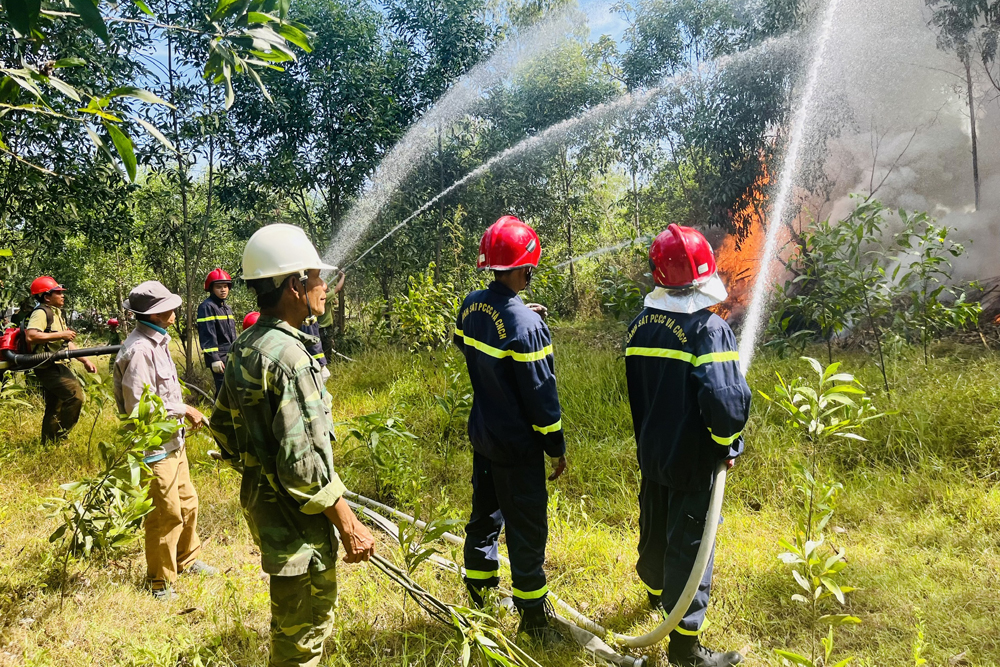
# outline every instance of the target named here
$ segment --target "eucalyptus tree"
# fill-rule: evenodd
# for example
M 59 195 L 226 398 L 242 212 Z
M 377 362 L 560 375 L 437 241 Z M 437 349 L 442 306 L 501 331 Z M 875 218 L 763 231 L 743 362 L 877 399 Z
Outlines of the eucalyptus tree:
M 1000 35 L 1000 0 L 926 0 L 927 6 L 932 10 L 931 23 L 938 31 L 938 48 L 956 54 L 963 69 L 964 89 L 960 92 L 965 96 L 969 112 L 972 149 L 972 162 L 975 205 L 978 210 L 980 203 L 980 182 L 975 90 L 973 71 L 974 60 L 978 54 L 987 75 L 993 86 L 1000 90 L 1000 72 L 995 73 L 994 68 L 997 62 L 998 35 Z

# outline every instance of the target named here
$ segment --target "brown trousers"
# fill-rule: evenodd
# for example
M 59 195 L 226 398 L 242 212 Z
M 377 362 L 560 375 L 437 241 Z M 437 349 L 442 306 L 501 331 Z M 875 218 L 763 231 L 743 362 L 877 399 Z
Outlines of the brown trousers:
M 198 497 L 190 479 L 185 447 L 170 453 L 164 459 L 150 464 L 151 472 L 148 494 L 153 503 L 153 511 L 145 518 L 145 549 L 147 565 L 147 581 L 152 589 L 164 588 L 175 581 L 179 572 L 192 563 L 200 553 L 201 545 L 197 530 Z
M 43 444 L 63 438 L 74 425 L 78 422 L 84 399 L 84 392 L 81 383 L 69 366 L 62 364 L 51 364 L 34 371 L 36 378 L 42 386 L 45 402 L 45 409 L 42 422 L 41 438 Z

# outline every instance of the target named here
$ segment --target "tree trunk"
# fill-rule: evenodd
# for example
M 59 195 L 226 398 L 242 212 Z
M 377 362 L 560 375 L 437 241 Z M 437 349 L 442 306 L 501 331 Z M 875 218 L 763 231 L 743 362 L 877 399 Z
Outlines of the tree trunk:
M 435 258 L 434 283 L 440 284 L 441 266 L 442 238 L 444 223 L 444 198 L 439 199 L 439 217 L 436 236 Z M 438 144 L 439 182 L 439 192 L 443 192 L 445 188 L 444 181 L 443 145 L 442 134 L 442 125 L 439 121 L 437 134 Z
M 190 262 L 189 218 L 185 162 L 180 141 L 175 78 L 173 63 L 173 53 L 171 33 L 167 30 L 167 64 L 170 101 L 174 105 L 171 110 L 171 117 L 177 160 L 178 177 L 181 199 L 185 297 L 184 306 L 185 318 L 183 336 L 185 343 L 185 380 L 192 380 L 194 351 L 194 318 L 192 280 L 192 269 Z M 166 3 L 167 15 L 171 13 L 170 4 Z
M 639 196 L 637 184 L 637 166 L 633 165 L 631 172 L 634 215 L 634 223 L 636 235 L 637 237 L 641 235 L 641 231 L 639 205 Z
M 963 57 L 966 74 L 967 91 L 970 121 L 972 149 L 973 171 L 973 176 L 975 196 L 975 207 L 978 211 L 980 204 L 980 182 L 978 156 L 977 133 L 974 95 L 971 68 L 971 57 L 968 53 Z
M 343 337 L 345 328 L 346 302 L 346 298 L 345 294 L 346 288 L 346 283 L 338 293 L 337 311 L 335 317 L 335 323 L 338 336 Z
M 568 147 L 564 146 L 560 154 L 560 172 L 563 188 L 563 196 L 567 251 L 570 260 L 574 258 L 572 215 L 570 200 L 570 193 L 569 170 L 567 152 L 568 154 Z M 576 289 L 575 272 L 575 267 L 574 263 L 569 263 L 570 281 L 570 290 L 575 310 L 578 304 Z

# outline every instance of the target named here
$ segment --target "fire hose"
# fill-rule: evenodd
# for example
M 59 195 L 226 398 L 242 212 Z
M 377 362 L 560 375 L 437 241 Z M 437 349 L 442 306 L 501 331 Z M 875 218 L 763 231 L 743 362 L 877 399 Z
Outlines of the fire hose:
M 77 349 L 67 349 L 56 352 L 25 354 L 19 354 L 7 349 L 2 350 L 2 360 L 14 367 L 8 370 L 20 371 L 29 370 L 50 363 L 82 357 L 115 354 L 121 349 L 121 345 Z
M 638 658 L 617 653 L 600 638 L 591 632 L 556 614 L 554 620 L 571 634 L 576 642 L 589 653 L 609 663 L 625 667 L 645 667 L 649 657 L 645 656 Z M 361 512 L 399 544 L 399 526 L 369 507 L 348 500 L 349 506 Z M 436 554 L 429 558 L 429 562 L 442 569 L 460 575 L 463 569 L 456 564 Z M 509 597 L 511 592 L 501 589 L 502 594 Z M 384 572 L 384 568 L 376 562 L 376 566 Z M 424 522 L 413 522 L 418 527 Z M 447 533 L 452 538 L 458 538 L 452 534 Z
M 574 625 L 599 637 L 607 637 L 622 645 L 632 648 L 639 648 L 653 645 L 665 639 L 685 615 L 699 587 L 712 554 L 720 517 L 728 466 L 722 461 L 716 470 L 712 488 L 712 493 L 700 547 L 692 570 L 677 602 L 657 628 L 643 635 L 631 636 L 612 632 L 584 615 L 550 591 L 549 595 L 555 604 L 568 615 L 568 620 Z M 422 529 L 426 528 L 426 523 L 381 503 L 348 491 L 345 495 L 350 500 L 379 512 L 383 512 Z M 452 533 L 444 533 L 442 539 L 457 546 L 464 545 L 464 539 Z M 642 665 L 633 658 L 633 663 L 618 662 L 622 664 Z M 501 561 L 509 567 L 509 560 L 501 556 Z

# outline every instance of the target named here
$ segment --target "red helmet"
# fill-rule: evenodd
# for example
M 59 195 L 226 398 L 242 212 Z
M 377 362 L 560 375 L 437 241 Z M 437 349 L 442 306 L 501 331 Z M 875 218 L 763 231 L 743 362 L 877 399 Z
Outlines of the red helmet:
M 231 284 L 232 280 L 231 276 L 227 272 L 220 268 L 216 268 L 209 273 L 206 278 L 204 288 L 206 292 L 211 290 L 212 284 L 216 282 L 223 282 Z
M 712 247 L 700 232 L 692 228 L 672 224 L 655 238 L 650 248 L 649 257 L 656 285 L 671 288 L 683 288 L 703 283 L 716 274 L 717 268 Z
M 53 278 L 49 276 L 41 276 L 32 281 L 30 288 L 31 293 L 33 296 L 37 296 L 54 291 L 65 291 L 65 288 L 61 285 Z
M 244 330 L 254 325 L 260 317 L 260 313 L 258 311 L 254 311 L 249 313 L 244 317 L 242 327 Z
M 477 266 L 478 270 L 509 270 L 528 266 L 537 267 L 541 253 L 539 237 L 533 229 L 514 216 L 503 216 L 487 229 L 481 239 Z
M 119 326 L 119 322 L 117 318 L 113 317 L 109 319 L 108 318 L 107 325 L 110 327 L 115 327 Z

